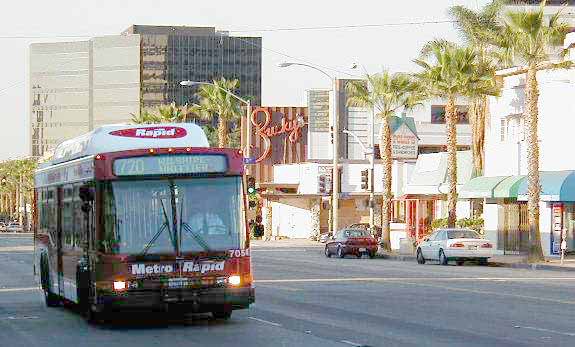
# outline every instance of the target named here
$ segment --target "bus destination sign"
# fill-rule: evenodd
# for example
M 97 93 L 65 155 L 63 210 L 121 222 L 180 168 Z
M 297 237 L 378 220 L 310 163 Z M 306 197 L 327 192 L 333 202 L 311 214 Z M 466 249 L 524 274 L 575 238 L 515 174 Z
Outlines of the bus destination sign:
M 113 166 L 115 176 L 131 176 L 154 175 L 194 174 L 217 173 L 224 173 L 228 170 L 226 156 L 217 154 L 188 154 L 176 155 L 173 154 L 169 155 L 160 155 L 115 159 Z

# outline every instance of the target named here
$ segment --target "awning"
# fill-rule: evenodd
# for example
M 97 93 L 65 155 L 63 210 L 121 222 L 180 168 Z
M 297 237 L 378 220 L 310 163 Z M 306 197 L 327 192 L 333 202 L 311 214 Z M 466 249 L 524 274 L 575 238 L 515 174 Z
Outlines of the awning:
M 517 198 L 518 192 L 519 187 L 521 183 L 525 178 L 525 176 L 520 175 L 518 176 L 510 176 L 506 178 L 494 187 L 493 192 L 493 198 Z
M 575 171 L 567 170 L 569 171 L 544 171 L 540 172 L 540 180 L 541 190 L 540 201 L 567 201 L 571 202 L 575 201 Z M 528 185 L 528 179 L 523 179 L 520 184 L 518 191 L 518 200 L 523 201 L 527 201 L 528 197 L 527 187 Z
M 411 175 L 410 180 L 406 187 L 404 194 L 413 195 L 437 195 L 446 194 L 449 188 L 447 182 L 447 152 L 438 152 L 440 153 L 424 154 L 419 155 L 414 169 Z M 457 152 L 457 184 L 459 190 L 471 177 L 472 167 L 471 152 L 469 151 Z
M 509 176 L 494 176 L 490 177 L 483 176 L 470 179 L 462 188 L 459 193 L 459 198 L 465 199 L 478 198 L 493 198 L 494 189 L 497 185 Z

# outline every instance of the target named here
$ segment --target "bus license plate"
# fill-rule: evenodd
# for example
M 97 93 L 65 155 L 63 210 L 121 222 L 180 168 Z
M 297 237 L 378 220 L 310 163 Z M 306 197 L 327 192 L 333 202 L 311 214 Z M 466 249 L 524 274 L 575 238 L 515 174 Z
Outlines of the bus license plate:
M 188 278 L 172 278 L 168 279 L 168 288 L 184 288 L 188 286 Z

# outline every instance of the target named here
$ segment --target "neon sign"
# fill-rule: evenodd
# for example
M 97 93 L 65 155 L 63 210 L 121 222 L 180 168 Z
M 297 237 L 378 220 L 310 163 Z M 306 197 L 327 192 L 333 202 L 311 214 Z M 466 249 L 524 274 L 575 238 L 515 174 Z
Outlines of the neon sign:
M 284 115 L 281 120 L 280 124 L 272 124 L 272 116 L 270 112 L 267 108 L 259 107 L 252 112 L 250 121 L 254 126 L 256 135 L 260 136 L 263 141 L 263 150 L 260 156 L 254 161 L 257 163 L 261 162 L 269 156 L 272 148 L 271 138 L 279 135 L 286 134 L 291 143 L 296 143 L 302 136 L 302 128 L 307 124 L 302 120 L 302 116 L 298 115 L 295 119 L 289 119 Z M 264 114 L 265 118 L 261 121 L 258 120 L 258 116 L 260 112 Z

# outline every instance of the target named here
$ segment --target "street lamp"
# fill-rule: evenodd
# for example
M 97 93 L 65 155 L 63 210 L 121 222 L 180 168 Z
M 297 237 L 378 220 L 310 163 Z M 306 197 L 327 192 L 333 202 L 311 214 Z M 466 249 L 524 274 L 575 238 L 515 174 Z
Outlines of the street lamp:
M 304 66 L 318 71 L 328 77 L 332 83 L 332 90 L 334 102 L 333 113 L 333 123 L 332 127 L 333 137 L 333 150 L 332 187 L 332 230 L 334 234 L 338 231 L 339 190 L 339 173 L 338 169 L 339 153 L 339 135 L 339 101 L 337 89 L 337 79 L 316 66 L 304 63 L 292 62 L 283 62 L 278 64 L 278 67 L 283 68 L 294 66 Z
M 247 158 L 251 158 L 251 124 L 250 120 L 251 110 L 251 104 L 250 100 L 241 98 L 232 92 L 213 83 L 196 81 L 185 80 L 180 82 L 181 86 L 209 85 L 215 87 L 238 100 L 246 105 L 247 115 L 246 119 L 247 131 L 246 143 L 246 147 L 244 152 Z M 247 168 L 247 174 L 250 174 L 249 165 Z
M 371 152 L 367 151 L 366 148 L 355 134 L 352 134 L 360 144 L 364 150 L 364 154 L 369 155 L 370 167 L 370 174 L 371 178 L 370 191 L 370 228 L 375 232 L 375 214 L 374 210 L 375 204 L 374 180 L 375 156 L 375 113 L 372 107 L 371 109 L 370 107 L 371 117 L 370 116 L 371 124 L 370 138 L 371 144 Z M 351 69 L 357 69 L 360 65 L 367 78 L 369 75 L 367 71 L 363 65 L 358 63 L 354 63 L 351 65 Z M 368 79 L 368 90 L 370 86 L 369 78 Z M 387 189 L 384 186 L 383 189 Z M 371 85 L 372 89 L 374 87 Z

